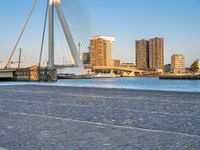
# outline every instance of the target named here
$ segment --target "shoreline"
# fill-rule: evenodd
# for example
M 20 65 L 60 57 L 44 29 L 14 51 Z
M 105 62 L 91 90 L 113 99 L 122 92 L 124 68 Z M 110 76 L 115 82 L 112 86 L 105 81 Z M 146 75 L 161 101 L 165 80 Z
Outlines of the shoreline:
M 0 87 L 13 87 L 11 86 L 16 87 L 14 86 L 18 87 L 16 86 L 23 87 L 31 87 L 31 86 L 35 87 L 39 86 L 37 87 L 46 87 L 61 88 L 67 88 L 82 89 L 82 88 L 85 89 L 94 89 L 98 90 L 102 89 L 106 90 L 104 89 L 113 90 L 129 91 L 131 92 L 132 91 L 136 91 L 141 92 L 139 91 L 146 92 L 165 92 L 170 93 L 168 92 L 177 93 L 189 93 L 200 94 L 200 92 L 194 91 L 180 91 L 166 90 L 162 90 L 146 89 L 138 89 L 122 88 L 102 87 L 91 87 L 75 86 L 59 85 L 52 85 L 40 84 L 36 84 L 32 83 L 34 84 L 27 84 L 11 85 L 1 85 L 0 83 Z

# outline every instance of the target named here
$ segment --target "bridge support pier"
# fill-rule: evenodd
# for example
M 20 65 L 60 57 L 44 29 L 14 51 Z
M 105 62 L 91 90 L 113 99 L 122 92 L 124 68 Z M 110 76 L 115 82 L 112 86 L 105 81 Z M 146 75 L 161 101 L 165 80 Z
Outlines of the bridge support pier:
M 84 71 L 84 67 L 79 55 L 77 48 L 72 35 L 70 31 L 70 29 L 65 17 L 63 11 L 61 7 L 61 0 L 49 0 L 49 55 L 48 68 L 51 69 L 55 69 L 54 60 L 54 7 L 55 9 L 57 14 L 66 39 L 73 58 L 75 67 L 77 67 L 78 71 L 77 74 L 82 75 L 80 74 L 85 74 Z M 61 71 L 68 73 L 67 68 L 63 70 Z
M 52 69 L 56 68 L 54 66 L 54 0 L 49 0 L 49 27 L 48 46 L 49 46 L 48 51 L 48 69 Z

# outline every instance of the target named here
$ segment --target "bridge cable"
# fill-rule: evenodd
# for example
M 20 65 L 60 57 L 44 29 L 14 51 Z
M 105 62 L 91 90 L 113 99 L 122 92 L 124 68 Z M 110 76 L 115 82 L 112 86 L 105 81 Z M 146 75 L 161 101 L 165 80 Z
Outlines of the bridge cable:
M 47 22 L 48 11 L 49 7 L 49 0 L 47 0 L 47 3 L 46 10 L 44 23 L 43 32 L 41 46 L 39 59 L 39 63 L 38 65 L 40 68 L 41 64 L 42 56 L 44 44 L 45 35 Z
M 80 29 L 82 29 L 82 33 L 85 35 L 84 40 L 85 38 L 84 42 L 86 50 L 88 47 L 88 43 L 91 36 L 90 31 L 89 33 L 88 28 L 90 28 L 90 22 L 87 16 L 85 15 L 88 13 L 84 12 L 86 10 L 82 9 L 82 8 L 79 3 L 81 2 L 79 0 L 79 2 L 75 0 L 74 0 L 74 4 L 76 9 L 75 10 L 77 14 L 81 14 L 76 16 L 78 17 L 77 20 L 80 20 L 79 23 L 76 24 L 78 24 Z
M 80 21 L 85 23 L 83 24 L 79 24 L 82 25 L 83 30 L 84 28 L 85 33 L 89 35 L 90 36 L 91 36 L 90 32 L 87 31 L 88 28 L 85 27 L 90 27 L 91 25 L 91 23 L 88 16 L 87 17 L 87 13 L 88 13 L 86 9 L 83 8 L 85 7 L 81 7 L 80 4 L 81 0 L 77 1 L 78 0 L 74 0 L 75 4 L 74 2 L 76 9 L 77 7 L 76 11 L 77 9 L 77 12 L 80 12 L 78 13 L 83 15 L 79 17 L 82 17 L 78 19 L 82 19 L 82 21 Z
M 35 8 L 38 1 L 39 0 L 35 0 L 35 1 L 31 10 L 26 21 L 24 26 L 16 43 L 12 51 L 11 56 L 10 56 L 8 61 L 5 67 L 3 68 L 6 69 L 7 69 L 15 52 L 18 45 L 21 39 L 24 32 L 31 17 Z
M 60 24 L 58 24 L 58 21 L 56 21 L 56 26 L 58 27 L 56 28 L 58 33 L 58 35 L 61 43 L 61 47 L 62 47 L 63 53 L 64 53 L 66 60 L 68 59 L 67 56 L 70 56 L 71 54 L 69 54 L 69 52 L 67 51 L 65 52 L 65 50 L 64 50 L 65 48 L 64 47 L 66 47 L 66 49 L 68 49 L 67 44 L 65 41 L 64 35 L 62 34 L 62 32 L 60 31 L 61 29 L 59 28 Z M 57 19 L 58 20 L 58 18 Z M 66 53 L 67 52 L 67 53 Z
M 91 24 L 86 14 L 88 13 L 84 13 L 84 8 L 83 10 L 79 3 L 81 2 L 79 0 L 79 2 L 75 0 L 75 4 L 74 2 L 76 9 L 77 13 L 82 14 L 81 17 L 79 14 L 79 19 L 81 23 L 79 23 L 81 29 L 82 27 L 83 31 L 84 35 L 85 33 L 85 37 L 86 47 L 84 48 L 88 48 L 88 43 L 91 36 L 91 35 L 88 29 L 89 29 Z
M 78 29 L 76 22 L 75 24 L 74 21 L 70 18 L 72 17 L 66 17 L 66 19 L 68 22 L 71 28 L 70 28 L 72 32 L 73 37 L 75 41 L 75 43 L 78 43 L 80 41 L 84 43 L 85 43 L 82 36 L 84 36 L 80 33 L 82 32 Z M 67 8 L 64 7 L 65 14 L 66 14 L 66 10 L 65 9 Z
M 84 40 L 82 40 L 86 37 L 83 37 L 83 33 L 81 32 L 79 26 L 78 28 L 78 23 L 71 18 L 75 18 L 75 16 L 70 17 L 71 14 L 70 13 L 68 17 L 66 17 L 66 18 L 70 24 L 71 28 L 71 29 L 73 32 L 72 33 L 77 43 L 77 40 L 84 42 Z M 77 20 L 78 19 L 76 14 L 76 19 L 74 20 Z M 76 12 L 69 11 L 72 12 L 73 14 Z M 65 13 L 66 11 L 67 7 L 66 9 L 65 7 Z M 71 6 L 67 5 L 65 6 L 69 6 L 69 7 Z M 72 9 L 73 11 L 75 10 L 73 9 Z
M 69 16 L 65 18 L 70 22 L 73 33 L 76 39 L 76 42 L 78 39 L 78 43 L 80 40 L 83 44 L 85 48 L 88 48 L 88 42 L 90 34 L 86 28 L 86 27 L 90 27 L 89 26 L 86 20 L 89 20 L 87 19 L 83 19 L 85 15 L 84 16 L 82 15 L 86 13 L 81 12 L 84 10 L 77 7 L 77 3 L 69 3 L 71 2 L 67 0 L 62 2 L 66 2 L 62 4 L 66 7 L 63 7 L 65 11 L 65 16 Z M 79 36 L 76 36 L 77 35 Z

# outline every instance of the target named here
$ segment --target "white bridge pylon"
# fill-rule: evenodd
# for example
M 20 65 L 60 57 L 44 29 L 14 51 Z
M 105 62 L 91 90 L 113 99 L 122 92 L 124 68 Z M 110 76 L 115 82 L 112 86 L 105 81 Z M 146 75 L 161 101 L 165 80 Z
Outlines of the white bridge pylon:
M 76 46 L 71 33 L 70 30 L 69 26 L 65 18 L 61 5 L 61 0 L 49 0 L 49 35 L 48 44 L 49 48 L 48 57 L 48 67 L 49 69 L 53 69 L 55 68 L 54 55 L 54 11 L 56 10 L 59 20 L 67 42 L 73 58 L 75 67 L 67 68 L 69 67 L 62 68 L 58 68 L 57 71 L 58 74 L 73 74 L 80 75 L 84 74 L 84 69 L 82 61 L 81 62 L 80 57 Z

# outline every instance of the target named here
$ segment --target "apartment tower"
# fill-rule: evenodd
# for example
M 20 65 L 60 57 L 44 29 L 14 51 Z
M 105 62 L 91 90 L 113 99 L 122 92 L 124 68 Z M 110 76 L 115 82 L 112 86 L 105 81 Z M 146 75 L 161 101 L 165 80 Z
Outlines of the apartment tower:
M 174 73 L 184 73 L 185 71 L 185 57 L 181 54 L 175 54 L 171 56 L 171 71 Z
M 138 69 L 148 70 L 155 71 L 163 71 L 164 65 L 164 39 L 162 38 L 152 38 L 154 39 L 146 40 L 140 40 L 136 41 L 136 64 Z
M 162 38 L 152 38 L 154 39 L 150 39 L 149 42 L 149 69 L 151 70 L 160 71 L 158 70 L 163 70 L 164 66 L 164 39 Z
M 136 65 L 138 69 L 147 70 L 149 67 L 149 42 L 150 41 L 146 40 L 142 39 L 144 40 L 137 40 L 136 43 Z
M 112 43 L 116 40 L 112 37 L 102 36 L 95 36 L 91 38 L 90 43 L 90 64 L 93 66 L 110 66 L 112 63 L 112 58 L 111 54 L 112 50 Z

